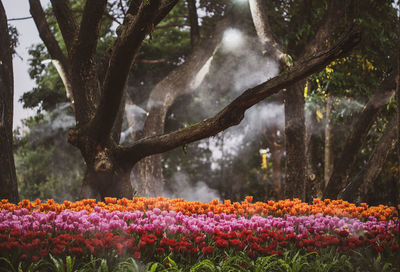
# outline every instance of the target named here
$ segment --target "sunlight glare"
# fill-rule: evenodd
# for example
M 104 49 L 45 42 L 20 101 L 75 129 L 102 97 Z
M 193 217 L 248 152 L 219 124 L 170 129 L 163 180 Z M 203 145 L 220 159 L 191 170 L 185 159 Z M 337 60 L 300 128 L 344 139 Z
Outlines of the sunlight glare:
M 243 46 L 244 42 L 244 38 L 242 32 L 236 29 L 230 28 L 229 27 L 224 33 L 222 42 L 225 49 L 229 51 L 234 51 L 238 49 Z

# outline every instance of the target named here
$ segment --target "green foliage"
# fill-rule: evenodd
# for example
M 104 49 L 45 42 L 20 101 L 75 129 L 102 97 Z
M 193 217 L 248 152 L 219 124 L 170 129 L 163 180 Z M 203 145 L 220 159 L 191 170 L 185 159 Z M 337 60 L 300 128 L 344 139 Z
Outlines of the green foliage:
M 32 57 L 30 60 L 30 66 L 29 73 L 31 78 L 35 80 L 36 86 L 30 91 L 23 94 L 19 101 L 22 102 L 25 108 L 34 108 L 40 106 L 40 110 L 53 110 L 58 103 L 66 102 L 67 100 L 63 83 L 56 69 L 50 60 L 50 56 L 48 55 L 44 45 L 40 44 L 30 49 L 29 53 Z
M 19 43 L 18 38 L 19 34 L 16 27 L 11 25 L 8 25 L 8 30 L 10 38 L 10 46 L 12 49 L 12 54 L 14 54 L 16 53 L 15 49 L 18 45 Z
M 12 261 L 4 257 L 0 257 L 0 265 L 1 263 L 0 271 L 8 272 L 12 271 L 13 272 L 38 272 L 47 271 L 51 267 L 50 263 L 44 260 L 40 260 L 37 262 L 31 263 L 27 265 L 23 265 L 23 263 L 19 261 L 17 268 L 15 268 Z
M 10 260 L 4 257 L 0 258 L 1 271 L 11 271 L 15 272 L 26 271 L 32 272 L 39 271 L 72 272 L 72 271 L 83 272 L 137 272 L 141 271 L 156 272 L 188 271 L 189 272 L 234 272 L 244 271 L 262 272 L 266 271 L 277 272 L 294 272 L 298 271 L 307 272 L 334 272 L 369 271 L 373 272 L 377 271 L 392 272 L 396 271 L 396 256 L 385 257 L 381 254 L 371 254 L 365 250 L 361 252 L 354 252 L 350 254 L 342 254 L 331 248 L 332 249 L 324 249 L 319 253 L 306 253 L 295 250 L 289 250 L 282 256 L 274 255 L 252 259 L 242 252 L 237 255 L 230 255 L 226 253 L 222 256 L 218 256 L 198 260 L 194 263 L 176 262 L 168 255 L 162 262 L 155 262 L 143 263 L 130 257 L 122 260 L 120 256 L 110 256 L 110 258 L 97 258 L 92 256 L 89 258 L 80 258 L 68 256 L 63 257 L 51 256 L 49 260 L 40 259 L 39 261 L 31 263 Z
M 73 118 L 63 111 L 60 112 L 47 113 L 41 117 L 27 119 L 25 123 L 29 129 L 29 133 L 21 136 L 17 136 L 14 141 L 16 146 L 15 159 L 16 166 L 19 185 L 18 185 L 20 197 L 24 199 L 29 199 L 33 200 L 37 198 L 45 199 L 50 198 L 60 202 L 67 200 L 74 200 L 78 197 L 80 188 L 81 181 L 83 177 L 83 163 L 78 150 L 66 142 L 66 127 L 62 127 Z
M 190 50 L 190 31 L 185 4 L 185 1 L 179 1 L 175 7 L 171 11 L 156 27 L 152 33 L 150 38 L 145 40 L 137 57 L 137 59 L 131 71 L 131 76 L 128 83 L 128 91 L 133 100 L 136 104 L 146 108 L 147 100 L 152 88 L 175 68 L 179 65 L 183 63 Z M 145 60 L 155 60 L 159 63 L 146 63 Z

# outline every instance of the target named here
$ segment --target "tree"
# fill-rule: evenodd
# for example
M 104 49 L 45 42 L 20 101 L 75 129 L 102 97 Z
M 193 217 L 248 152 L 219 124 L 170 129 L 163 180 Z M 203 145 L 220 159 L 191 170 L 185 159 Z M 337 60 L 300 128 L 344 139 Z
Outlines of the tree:
M 324 12 L 324 16 L 319 26 L 316 27 L 313 38 L 308 35 L 309 29 L 300 29 L 307 34 L 302 38 L 308 42 L 304 43 L 295 43 L 289 44 L 287 52 L 284 52 L 283 47 L 276 39 L 276 35 L 271 27 L 270 16 L 267 9 L 273 10 L 271 3 L 267 1 L 257 0 L 251 0 L 249 1 L 256 30 L 261 42 L 266 46 L 266 52 L 283 64 L 287 63 L 289 54 L 293 58 L 303 58 L 308 55 L 312 55 L 328 46 L 328 41 L 333 40 L 335 33 L 338 33 L 343 27 L 339 22 L 343 22 L 340 18 L 344 17 L 345 12 L 349 10 L 345 1 L 328 1 L 328 7 Z M 283 94 L 285 102 L 285 126 L 286 160 L 285 197 L 290 198 L 296 197 L 305 200 L 306 184 L 314 181 L 307 179 L 314 173 L 306 173 L 306 136 L 305 115 L 304 111 L 305 107 L 304 92 L 306 81 L 304 80 L 289 87 L 287 91 Z M 309 14 L 309 16 L 303 16 L 295 22 L 311 29 L 311 25 L 316 23 Z M 311 1 L 303 1 L 300 6 L 305 5 L 310 12 Z M 349 25 L 349 20 L 343 23 Z M 289 8 L 295 8 L 294 4 Z
M 246 110 L 266 97 L 291 85 L 323 67 L 334 59 L 345 54 L 359 42 L 359 33 L 351 32 L 346 38 L 330 49 L 317 54 L 296 64 L 288 71 L 282 73 L 277 77 L 246 91 L 215 116 L 193 125 L 174 132 L 140 139 L 128 147 L 119 146 L 119 133 L 113 133 L 113 126 L 119 123 L 118 119 L 124 95 L 124 90 L 130 69 L 141 45 L 151 31 L 172 8 L 178 1 L 131 1 L 123 23 L 117 31 L 118 36 L 110 49 L 110 55 L 104 78 L 100 83 L 96 67 L 96 47 L 98 42 L 100 27 L 107 1 L 87 0 L 79 24 L 73 15 L 69 1 L 52 1 L 52 6 L 66 46 L 66 53 L 63 52 L 50 30 L 39 0 L 30 0 L 31 12 L 39 31 L 40 35 L 52 58 L 59 61 L 70 83 L 77 125 L 67 133 L 69 142 L 79 148 L 86 163 L 87 169 L 82 189 L 81 197 L 112 196 L 131 197 L 133 192 L 129 177 L 133 166 L 142 159 L 150 155 L 162 153 L 185 144 L 214 135 L 223 130 L 240 122 Z
M 10 37 L 6 14 L 2 3 L 0 0 L 0 198 L 8 199 L 11 202 L 18 202 L 19 200 L 16 176 L 13 152 L 13 136 L 12 132 L 13 114 L 13 97 L 14 93 L 13 80 L 13 73 L 12 56 L 13 48 Z
M 355 163 L 357 156 L 362 149 L 372 126 L 376 121 L 378 116 L 393 94 L 394 78 L 396 71 L 392 71 L 395 50 L 392 45 L 396 38 L 393 32 L 384 31 L 384 29 L 393 29 L 394 10 L 390 1 L 386 1 L 383 5 L 378 5 L 374 2 L 362 1 L 362 9 L 359 2 L 353 1 L 344 2 L 338 1 L 317 2 L 311 1 L 302 1 L 291 3 L 284 1 L 271 1 L 251 0 L 250 4 L 257 33 L 261 41 L 265 43 L 266 52 L 278 59 L 282 64 L 286 63 L 289 55 L 295 59 L 326 47 L 330 43 L 337 39 L 339 33 L 355 22 L 363 31 L 365 38 L 354 55 L 343 60 L 357 64 L 362 62 L 362 70 L 356 64 L 354 68 L 360 70 L 349 70 L 343 75 L 343 71 L 332 74 L 332 64 L 326 68 L 323 84 L 320 76 L 308 78 L 308 84 L 304 81 L 289 87 L 297 90 L 285 92 L 286 152 L 286 162 L 285 197 L 296 197 L 306 200 L 321 194 L 325 197 L 334 198 L 340 197 L 340 193 L 348 181 L 351 172 L 355 170 Z M 345 139 L 345 144 L 339 156 L 335 159 L 332 174 L 326 187 L 321 182 L 322 176 L 318 167 L 317 151 L 319 144 L 316 135 L 309 134 L 315 125 L 315 111 L 311 116 L 311 123 L 306 131 L 304 108 L 304 95 L 315 95 L 335 95 L 339 89 L 340 96 L 348 96 L 345 92 L 350 92 L 365 99 L 376 86 L 376 90 L 370 98 L 363 111 L 353 123 L 350 135 L 345 138 L 340 134 L 341 139 Z M 389 16 L 383 22 L 380 18 L 383 12 Z M 321 20 L 315 19 L 315 14 L 323 15 Z M 383 27 L 371 27 L 376 25 L 378 20 Z M 311 12 L 311 6 L 318 12 Z M 370 77 L 365 77 L 366 72 L 370 73 Z M 361 70 L 361 80 L 357 77 Z M 352 91 L 346 88 L 349 83 Z M 351 80 L 345 79 L 351 74 Z M 372 68 L 364 69 L 364 65 Z M 373 59 L 374 65 L 368 59 Z M 373 65 L 379 66 L 377 70 Z M 338 146 L 343 145 L 340 141 Z

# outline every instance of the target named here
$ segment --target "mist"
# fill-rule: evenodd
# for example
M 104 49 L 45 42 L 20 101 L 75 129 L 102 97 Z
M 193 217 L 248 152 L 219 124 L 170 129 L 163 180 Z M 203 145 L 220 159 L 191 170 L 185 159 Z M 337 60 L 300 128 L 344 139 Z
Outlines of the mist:
M 272 59 L 267 56 L 263 55 L 262 50 L 257 38 L 248 36 L 237 29 L 230 28 L 225 31 L 221 45 L 221 49 L 214 58 L 210 68 L 208 67 L 209 74 L 205 76 L 197 94 L 194 98 L 198 107 L 199 115 L 203 112 L 209 116 L 218 112 L 230 101 L 239 95 L 247 89 L 254 87 L 277 75 L 279 71 L 279 65 Z M 220 134 L 220 136 L 203 140 L 198 143 L 198 147 L 202 149 L 211 151 L 211 170 L 216 170 L 220 169 L 219 161 L 231 158 L 238 156 L 243 148 L 244 148 L 259 135 L 262 130 L 269 127 L 273 127 L 284 128 L 284 105 L 276 102 L 263 102 L 254 106 L 245 112 L 245 117 L 239 125 L 228 129 Z M 220 101 L 221 96 L 226 98 Z
M 70 109 L 70 103 L 59 103 L 55 109 L 49 112 L 44 112 L 43 117 L 39 124 L 34 126 L 30 130 L 29 136 L 33 144 L 39 144 L 44 142 L 53 137 L 57 134 L 61 132 L 65 132 L 71 127 L 75 126 L 76 122 L 74 116 L 69 113 Z
M 166 197 L 173 198 L 183 198 L 189 201 L 198 201 L 206 203 L 216 199 L 220 200 L 221 199 L 219 195 L 216 190 L 209 188 L 206 183 L 202 181 L 198 181 L 193 184 L 190 180 L 189 176 L 183 172 L 178 171 L 172 177 L 170 189 L 165 191 L 162 195 Z

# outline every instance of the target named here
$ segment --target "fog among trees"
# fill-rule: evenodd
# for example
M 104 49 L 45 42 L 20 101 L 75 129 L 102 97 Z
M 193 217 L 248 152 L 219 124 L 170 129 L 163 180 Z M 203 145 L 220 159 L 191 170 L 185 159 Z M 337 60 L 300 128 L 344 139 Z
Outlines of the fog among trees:
M 27 90 L 20 99 L 24 107 L 38 109 L 37 114 L 24 121 L 28 132 L 12 131 L 13 71 L 12 60 L 18 32 L 7 24 L 7 12 L 0 3 L 0 196 L 16 203 L 19 199 L 52 198 L 58 201 L 86 198 L 157 196 L 179 197 L 207 202 L 217 198 L 238 201 L 251 194 L 258 200 L 297 198 L 308 202 L 315 198 L 345 199 L 350 201 L 396 205 L 400 196 L 399 171 L 399 136 L 398 99 L 399 19 L 394 1 L 314 1 L 252 0 L 246 1 L 168 0 L 132 1 L 124 0 L 51 0 L 51 6 L 43 6 L 39 0 L 29 0 L 31 16 L 37 27 L 42 42 L 30 48 L 30 75 L 37 85 L 31 90 Z

